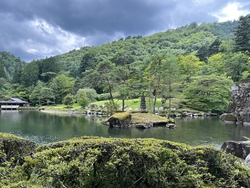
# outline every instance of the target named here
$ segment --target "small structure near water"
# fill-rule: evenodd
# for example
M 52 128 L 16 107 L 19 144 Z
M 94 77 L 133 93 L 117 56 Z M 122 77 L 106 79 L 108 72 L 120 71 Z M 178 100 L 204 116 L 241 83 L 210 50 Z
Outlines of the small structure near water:
M 26 107 L 30 105 L 29 103 L 18 98 L 11 98 L 1 101 L 0 102 L 0 109 L 3 110 L 18 110 L 19 107 L 23 107 L 27 106 Z

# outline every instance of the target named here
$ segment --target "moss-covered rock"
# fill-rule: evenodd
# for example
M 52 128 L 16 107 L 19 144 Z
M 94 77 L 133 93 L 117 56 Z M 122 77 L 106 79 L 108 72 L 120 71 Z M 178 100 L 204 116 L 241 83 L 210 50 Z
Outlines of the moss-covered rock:
M 110 127 L 129 127 L 131 122 L 131 117 L 132 117 L 130 112 L 119 112 L 121 113 L 116 113 L 112 115 L 112 116 L 107 119 L 107 122 L 109 122 Z
M 250 187 L 250 171 L 241 165 L 239 160 L 234 156 L 225 153 L 212 147 L 193 147 L 183 144 L 154 139 L 124 139 L 110 138 L 88 137 L 83 137 L 59 142 L 38 146 L 36 152 L 33 156 L 26 156 L 23 164 L 14 166 L 8 165 L 0 168 L 0 187 L 101 187 L 192 187 Z
M 229 123 L 236 123 L 237 119 L 237 117 L 233 114 L 229 113 L 225 113 L 221 115 L 220 118 L 222 121 Z

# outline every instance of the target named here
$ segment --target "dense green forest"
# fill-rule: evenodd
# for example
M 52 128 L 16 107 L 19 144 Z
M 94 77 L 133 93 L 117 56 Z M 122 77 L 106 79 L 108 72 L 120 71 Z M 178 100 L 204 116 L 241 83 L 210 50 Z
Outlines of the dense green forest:
M 203 111 L 225 112 L 231 95 L 231 85 L 242 81 L 247 82 L 250 72 L 249 56 L 250 46 L 250 37 L 248 33 L 250 26 L 250 15 L 240 17 L 239 21 L 231 21 L 220 23 L 203 23 L 199 25 L 194 22 L 189 25 L 148 36 L 129 36 L 100 46 L 86 47 L 63 54 L 26 63 L 7 52 L 0 52 L 0 99 L 12 97 L 17 97 L 30 102 L 34 105 L 45 105 L 67 103 L 74 101 L 80 103 L 83 107 L 96 100 L 110 100 L 109 105 L 115 107 L 115 99 L 123 100 L 126 106 L 126 99 L 139 98 L 142 93 L 153 101 L 153 113 L 156 105 L 156 99 L 161 99 L 162 105 L 167 108 L 180 108 L 184 106 Z M 179 98 L 179 103 L 173 107 L 171 101 L 175 98 Z

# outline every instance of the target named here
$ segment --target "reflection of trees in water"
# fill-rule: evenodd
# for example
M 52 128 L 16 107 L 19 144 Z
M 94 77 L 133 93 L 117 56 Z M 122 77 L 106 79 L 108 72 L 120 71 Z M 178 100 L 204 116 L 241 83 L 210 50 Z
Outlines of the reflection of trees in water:
M 243 137 L 250 137 L 250 126 L 239 125 L 233 124 L 225 124 L 225 126 L 227 130 L 228 134 L 230 138 L 234 138 L 232 139 L 238 141 L 242 141 L 247 140 Z
M 108 132 L 110 136 L 118 137 L 116 136 L 123 137 L 127 137 L 129 136 L 130 138 L 131 134 L 131 129 L 129 128 L 113 128 L 109 127 Z
M 88 121 L 96 123 L 104 121 L 107 117 L 103 116 L 89 115 L 84 115 L 84 117 L 83 115 L 84 119 L 88 120 Z

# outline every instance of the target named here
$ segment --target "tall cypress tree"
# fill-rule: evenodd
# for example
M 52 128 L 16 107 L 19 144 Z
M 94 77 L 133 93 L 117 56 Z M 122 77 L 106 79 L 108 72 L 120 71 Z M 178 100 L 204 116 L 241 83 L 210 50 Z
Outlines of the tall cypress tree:
M 20 83 L 21 81 L 21 77 L 23 69 L 23 65 L 22 65 L 20 60 L 18 59 L 17 58 L 16 63 L 14 67 L 14 71 L 12 79 L 12 83 Z
M 0 78 L 7 78 L 7 77 L 4 67 L 3 62 L 1 60 L 1 55 L 0 57 Z
M 244 17 L 245 16 L 241 16 L 239 19 L 239 23 L 237 27 L 236 26 L 235 37 L 236 49 L 234 50 L 243 52 L 247 51 L 250 52 L 250 19 L 250 14 L 249 14 Z

